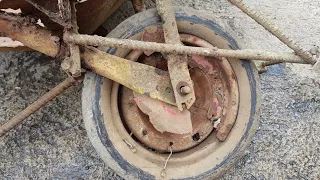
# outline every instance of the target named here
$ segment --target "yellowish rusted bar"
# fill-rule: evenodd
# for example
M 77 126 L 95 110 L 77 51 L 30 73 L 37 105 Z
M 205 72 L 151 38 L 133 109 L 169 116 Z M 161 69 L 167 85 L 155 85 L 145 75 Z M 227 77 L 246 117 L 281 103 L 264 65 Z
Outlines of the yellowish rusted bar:
M 101 51 L 95 48 L 87 47 L 82 49 L 82 57 L 86 65 L 92 70 L 98 74 L 108 78 L 121 84 L 129 88 L 138 93 L 147 95 L 152 98 L 160 100 L 176 106 L 175 99 L 168 72 L 158 69 L 154 67 L 139 63 L 127 60 Z

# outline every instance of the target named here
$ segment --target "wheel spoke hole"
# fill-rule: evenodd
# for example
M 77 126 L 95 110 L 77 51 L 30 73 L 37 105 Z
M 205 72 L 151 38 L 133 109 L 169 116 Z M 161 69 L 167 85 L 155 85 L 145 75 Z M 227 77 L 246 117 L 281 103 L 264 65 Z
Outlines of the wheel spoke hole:
M 192 138 L 194 141 L 199 141 L 200 139 L 200 135 L 201 134 L 197 133 L 193 135 Z
M 145 136 L 149 133 L 148 132 L 147 130 L 143 130 L 142 133 L 143 136 Z

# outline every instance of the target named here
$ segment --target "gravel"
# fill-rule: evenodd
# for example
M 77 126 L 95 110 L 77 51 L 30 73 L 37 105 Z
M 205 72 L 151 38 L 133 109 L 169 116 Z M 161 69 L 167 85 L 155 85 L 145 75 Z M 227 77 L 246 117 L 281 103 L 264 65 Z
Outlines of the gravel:
M 270 71 L 261 75 L 262 91 L 262 100 L 260 126 L 249 148 L 241 159 L 222 179 L 320 179 L 320 78 L 309 65 L 299 65 L 287 64 L 271 66 Z M 104 165 L 91 145 L 87 137 L 82 120 L 80 99 L 81 95 L 81 85 L 70 88 L 40 111 L 28 118 L 26 122 L 0 139 L 0 179 L 121 179 L 117 174 Z M 0 54 L 0 124 L 12 117 L 33 101 L 63 80 L 67 76 L 61 71 L 58 61 L 36 52 L 8 52 Z M 282 29 L 306 48 L 310 48 L 314 45 L 320 45 L 320 29 L 318 25 L 320 21 L 320 2 L 311 0 L 273 0 L 265 1 L 246 0 L 246 2 L 275 22 Z M 211 13 L 216 17 L 219 24 L 237 39 L 242 48 L 252 48 L 282 52 L 290 50 L 258 25 L 224 0 L 218 0 L 214 2 L 207 0 L 177 0 L 174 4 L 192 7 L 199 10 Z M 105 22 L 104 26 L 110 32 L 119 22 L 133 14 L 132 6 L 128 0 Z M 145 0 L 146 8 L 154 7 L 154 1 Z

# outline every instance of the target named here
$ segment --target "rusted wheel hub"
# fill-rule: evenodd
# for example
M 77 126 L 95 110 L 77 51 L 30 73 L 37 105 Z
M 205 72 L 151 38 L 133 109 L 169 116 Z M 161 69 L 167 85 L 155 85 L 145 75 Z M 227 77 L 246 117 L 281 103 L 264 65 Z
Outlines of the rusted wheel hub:
M 219 128 L 219 125 L 214 128 L 214 124 L 222 124 L 227 119 L 234 116 L 227 116 L 226 113 L 236 113 L 233 109 L 238 106 L 237 101 L 237 95 L 233 95 L 233 93 L 239 93 L 229 89 L 237 85 L 236 81 L 233 76 L 232 69 L 226 59 L 216 59 L 211 57 L 194 56 L 188 57 L 189 71 L 193 82 L 196 96 L 196 100 L 194 104 L 189 110 L 191 114 L 192 126 L 192 133 L 182 134 L 178 134 L 166 132 L 160 133 L 149 120 L 149 116 L 143 113 L 139 108 L 135 99 L 133 91 L 123 86 L 119 92 L 119 105 L 120 113 L 129 133 L 148 148 L 158 152 L 167 152 L 170 145 L 171 145 L 174 152 L 184 151 L 197 145 L 205 139 L 213 132 L 215 128 Z M 154 53 L 149 56 L 141 55 L 138 60 L 139 62 L 153 66 L 163 70 L 167 70 L 166 59 L 159 53 Z M 195 39 L 188 38 L 188 44 Z M 163 106 L 164 110 L 163 113 L 170 113 L 165 110 L 165 106 Z M 176 115 L 171 112 L 172 117 Z

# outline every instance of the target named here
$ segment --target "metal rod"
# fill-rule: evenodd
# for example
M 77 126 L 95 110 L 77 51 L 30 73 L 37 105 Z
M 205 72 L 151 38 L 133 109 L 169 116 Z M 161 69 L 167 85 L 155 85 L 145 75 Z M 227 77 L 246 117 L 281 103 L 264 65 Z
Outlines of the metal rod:
M 162 26 L 164 34 L 165 42 L 168 44 L 180 44 L 181 46 L 181 43 L 177 26 L 176 21 L 174 14 L 174 10 L 173 8 L 172 1 L 170 0 L 156 0 L 157 11 L 161 18 L 163 23 Z
M 55 87 L 43 96 L 30 105 L 25 109 L 4 124 L 0 127 L 0 137 L 4 136 L 6 133 L 21 123 L 29 116 L 34 113 L 45 105 L 50 101 L 60 94 L 65 90 L 76 82 L 77 82 L 73 77 L 69 77 L 57 86 Z
M 295 53 L 301 57 L 307 62 L 310 64 L 314 64 L 317 62 L 308 51 L 304 50 L 304 48 L 298 44 L 292 39 L 284 34 L 277 26 L 257 12 L 253 10 L 241 0 L 228 0 L 229 2 L 237 7 L 246 14 L 267 30 L 290 48 L 295 51 Z
M 167 167 L 168 162 L 171 157 L 173 153 L 171 145 L 169 147 L 170 153 L 166 160 L 163 168 L 161 172 L 161 177 L 165 177 L 166 175 L 165 171 Z
M 82 52 L 81 56 L 85 65 L 90 69 L 96 73 L 102 76 L 110 79 L 123 85 L 136 92 L 140 94 L 144 94 L 152 98 L 165 102 L 169 104 L 175 105 L 175 99 L 169 76 L 167 72 L 156 68 L 155 67 L 132 61 L 116 56 L 103 52 L 95 48 L 91 47 L 87 47 L 85 48 L 80 48 Z M 136 53 L 139 55 L 139 52 Z M 131 54 L 131 58 L 133 58 Z
M 255 50 L 235 50 L 212 48 L 193 47 L 187 46 L 166 44 L 162 43 L 148 42 L 126 39 L 119 39 L 97 36 L 77 34 L 64 34 L 64 41 L 71 42 L 82 45 L 105 46 L 114 48 L 137 49 L 145 51 L 151 51 L 156 52 L 177 54 L 198 55 L 217 57 L 221 57 L 243 59 L 257 60 L 272 61 L 279 61 L 293 63 L 297 63 L 308 64 L 303 59 L 298 56 L 291 53 L 280 53 L 270 52 Z

